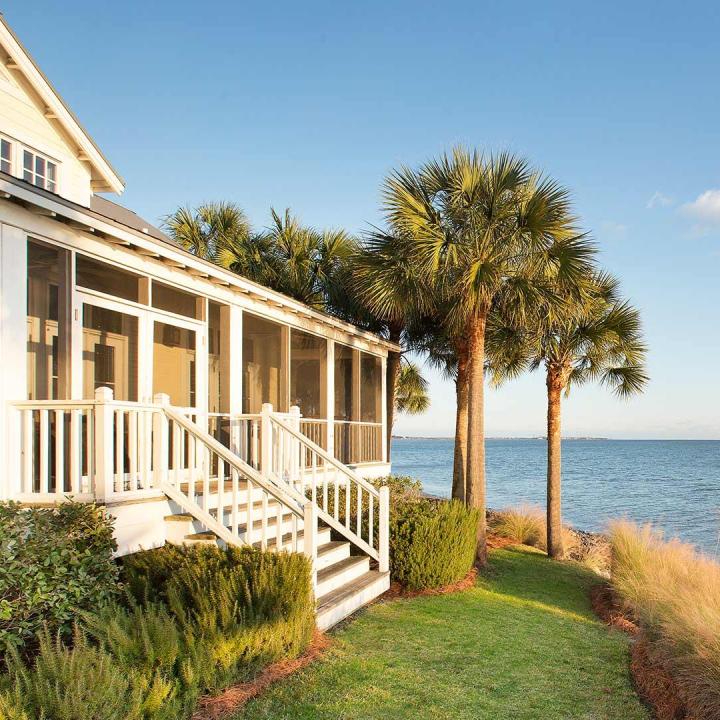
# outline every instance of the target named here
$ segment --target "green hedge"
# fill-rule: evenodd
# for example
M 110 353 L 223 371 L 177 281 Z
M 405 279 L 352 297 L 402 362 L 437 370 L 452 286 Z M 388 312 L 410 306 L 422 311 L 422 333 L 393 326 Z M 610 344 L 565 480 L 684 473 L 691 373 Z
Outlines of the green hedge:
M 83 630 L 76 629 L 72 644 L 43 635 L 37 659 L 31 664 L 23 663 L 16 652 L 11 658 L 4 691 L 0 696 L 0 720 L 20 720 L 41 717 L 69 720 L 179 720 L 191 716 L 199 696 L 250 678 L 265 664 L 301 653 L 310 641 L 315 623 L 309 563 L 302 555 L 267 553 L 252 548 L 167 547 L 131 555 L 123 559 L 122 577 L 128 591 L 125 603 L 116 602 L 80 615 Z
M 34 645 L 39 631 L 44 627 L 68 637 L 78 612 L 100 606 L 115 596 L 118 590 L 118 568 L 112 557 L 116 548 L 111 520 L 101 508 L 89 504 L 67 503 L 51 508 L 22 508 L 18 503 L 0 503 L 0 651 L 6 652 L 11 648 L 21 649 L 27 644 Z
M 411 590 L 435 588 L 454 583 L 463 578 L 472 567 L 474 562 L 478 527 L 480 516 L 478 511 L 468 508 L 458 501 L 441 501 L 422 498 L 415 500 L 402 499 L 392 502 L 390 516 L 390 568 L 392 580 Z

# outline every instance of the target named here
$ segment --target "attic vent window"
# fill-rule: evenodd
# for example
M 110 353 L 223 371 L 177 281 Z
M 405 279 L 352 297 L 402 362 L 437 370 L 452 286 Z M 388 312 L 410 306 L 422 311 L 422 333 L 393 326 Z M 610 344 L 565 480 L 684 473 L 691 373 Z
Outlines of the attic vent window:
M 39 187 L 52 192 L 56 192 L 57 164 L 27 149 L 23 150 L 23 179 Z
M 0 139 L 0 171 L 10 174 L 12 171 L 12 143 L 4 139 Z

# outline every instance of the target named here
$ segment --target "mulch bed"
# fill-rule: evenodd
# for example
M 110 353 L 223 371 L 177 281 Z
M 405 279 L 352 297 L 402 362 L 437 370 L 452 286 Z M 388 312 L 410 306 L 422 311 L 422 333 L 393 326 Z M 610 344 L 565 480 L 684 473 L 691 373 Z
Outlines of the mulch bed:
M 252 681 L 238 684 L 227 689 L 218 695 L 201 698 L 197 709 L 193 715 L 191 720 L 222 720 L 238 712 L 246 703 L 266 690 L 270 685 L 295 673 L 319 658 L 330 645 L 330 639 L 323 633 L 316 630 L 312 640 L 306 651 L 296 658 L 282 660 L 268 666 Z
M 397 583 L 392 583 L 390 589 L 380 598 L 384 601 L 400 598 L 404 599 L 425 596 L 431 596 L 440 595 L 462 591 L 469 589 L 475 585 L 477 574 L 477 568 L 472 568 L 464 578 L 455 583 L 437 588 L 424 589 L 420 590 L 409 590 L 405 589 Z
M 659 660 L 653 654 L 651 645 L 641 628 L 625 614 L 613 594 L 612 588 L 606 584 L 593 587 L 590 592 L 591 605 L 596 615 L 608 625 L 632 635 L 630 671 L 637 691 L 642 699 L 651 709 L 656 720 L 698 720 L 689 713 L 677 685 Z

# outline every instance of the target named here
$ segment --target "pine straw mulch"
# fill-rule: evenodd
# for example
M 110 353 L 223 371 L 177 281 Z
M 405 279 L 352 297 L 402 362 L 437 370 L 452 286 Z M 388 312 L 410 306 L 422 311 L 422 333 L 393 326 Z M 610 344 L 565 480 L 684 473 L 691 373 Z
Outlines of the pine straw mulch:
M 614 595 L 611 587 L 607 583 L 592 588 L 590 592 L 591 605 L 596 615 L 608 625 L 632 635 L 630 671 L 637 691 L 641 698 L 651 709 L 656 720 L 698 720 L 688 710 L 677 685 L 660 660 L 652 653 L 652 646 L 642 629 L 627 616 Z
M 235 685 L 214 696 L 206 696 L 200 699 L 197 709 L 193 715 L 191 720 L 222 720 L 236 713 L 250 700 L 256 697 L 266 690 L 270 685 L 295 673 L 316 660 L 326 651 L 330 644 L 329 638 L 317 629 L 309 646 L 299 657 L 291 659 L 284 659 L 268 666 L 253 680 Z

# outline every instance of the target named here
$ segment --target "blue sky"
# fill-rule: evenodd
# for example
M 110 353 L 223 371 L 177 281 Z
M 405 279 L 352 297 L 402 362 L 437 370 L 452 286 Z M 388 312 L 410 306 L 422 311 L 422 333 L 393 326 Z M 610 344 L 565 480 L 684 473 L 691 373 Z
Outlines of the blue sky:
M 258 227 L 269 223 L 269 207 L 291 207 L 307 223 L 359 231 L 378 221 L 379 186 L 387 171 L 401 163 L 414 165 L 458 143 L 485 149 L 509 149 L 523 155 L 572 189 L 581 220 L 601 245 L 603 263 L 622 278 L 626 294 L 642 309 L 649 346 L 652 383 L 643 397 L 621 403 L 596 387 L 577 390 L 565 404 L 565 434 L 645 438 L 720 438 L 720 101 L 719 6 L 713 3 L 679 3 L 291 2 L 134 2 L 116 3 L 10 0 L 3 3 L 5 17 L 128 183 L 122 202 L 155 222 L 179 205 L 218 199 L 238 201 Z M 544 433 L 544 384 L 538 373 L 488 395 L 487 426 L 489 435 L 536 435 Z M 427 415 L 398 420 L 398 433 L 451 435 L 454 415 L 453 387 L 431 373 L 433 407 Z

